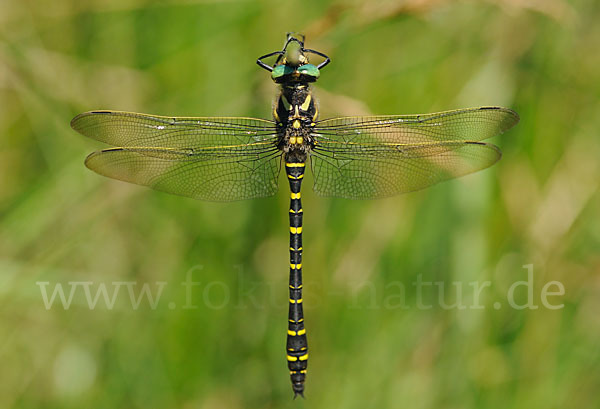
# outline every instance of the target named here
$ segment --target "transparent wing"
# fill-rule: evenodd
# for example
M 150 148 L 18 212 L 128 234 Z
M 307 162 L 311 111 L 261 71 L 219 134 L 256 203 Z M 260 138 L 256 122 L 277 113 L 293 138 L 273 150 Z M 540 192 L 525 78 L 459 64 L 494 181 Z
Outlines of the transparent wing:
M 422 115 L 335 118 L 318 123 L 313 134 L 315 145 L 311 157 L 311 164 L 314 176 L 314 190 L 319 195 L 361 199 L 386 197 L 401 193 L 418 190 L 439 182 L 471 173 L 488 167 L 501 158 L 501 151 L 494 145 L 476 142 L 504 132 L 516 124 L 519 119 L 517 114 L 505 108 L 485 107 Z
M 272 149 L 247 153 L 221 151 L 210 154 L 203 153 L 197 154 L 190 152 L 160 148 L 115 148 L 92 153 L 84 162 L 88 168 L 104 176 L 149 187 L 169 193 L 210 201 L 230 201 L 269 196 L 277 192 L 277 179 L 280 168 L 280 152 Z
M 170 118 L 123 112 L 97 111 L 79 115 L 70 123 L 74 129 L 85 135 L 117 147 L 93 153 L 86 159 L 86 166 L 101 175 L 132 183 L 148 186 L 157 190 L 198 199 L 216 201 L 229 201 L 269 196 L 277 192 L 277 181 L 280 168 L 281 151 L 277 149 L 275 128 L 272 122 L 249 118 Z
M 167 117 L 116 111 L 93 111 L 78 115 L 71 122 L 71 127 L 83 135 L 116 147 L 151 147 L 191 149 L 220 147 L 230 145 L 238 145 L 273 140 L 275 136 L 275 122 L 260 119 L 233 117 Z
M 424 145 L 378 146 L 365 148 L 359 144 L 345 150 L 339 149 L 334 152 L 321 149 L 315 150 L 311 156 L 311 164 L 314 177 L 314 190 L 318 195 L 358 199 L 381 198 L 422 189 L 439 182 L 471 173 L 489 167 L 501 158 L 501 152 L 496 146 L 479 142 L 441 142 Z
M 511 128 L 518 123 L 519 117 L 517 113 L 509 109 L 500 107 L 479 107 L 436 113 L 413 115 L 346 117 L 330 119 L 318 122 L 315 128 L 318 140 L 342 143 L 387 143 L 402 144 L 423 143 L 445 141 L 480 141 L 502 133 Z

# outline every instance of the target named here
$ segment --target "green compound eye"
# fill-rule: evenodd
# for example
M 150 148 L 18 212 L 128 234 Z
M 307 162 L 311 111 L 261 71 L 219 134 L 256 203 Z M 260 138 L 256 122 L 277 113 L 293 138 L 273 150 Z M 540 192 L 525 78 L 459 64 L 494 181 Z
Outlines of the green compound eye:
M 278 65 L 273 69 L 272 74 L 272 80 L 276 80 L 282 77 L 293 73 L 294 69 L 286 65 Z
M 318 68 L 314 65 L 310 64 L 305 64 L 297 69 L 299 73 L 308 76 L 313 77 L 316 79 L 320 76 L 320 72 Z

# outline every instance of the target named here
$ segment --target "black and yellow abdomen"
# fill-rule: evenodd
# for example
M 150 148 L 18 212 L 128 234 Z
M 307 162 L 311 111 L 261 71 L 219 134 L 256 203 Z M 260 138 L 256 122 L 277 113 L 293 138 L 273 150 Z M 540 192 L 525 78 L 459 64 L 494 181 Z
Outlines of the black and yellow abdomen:
M 289 212 L 290 238 L 289 310 L 286 352 L 292 385 L 295 395 L 303 395 L 305 378 L 307 369 L 308 353 L 308 346 L 304 321 L 302 291 L 302 221 L 303 211 L 301 203 L 301 184 L 304 176 L 305 162 L 297 162 L 291 157 L 286 159 L 285 166 L 290 188 L 290 208 Z

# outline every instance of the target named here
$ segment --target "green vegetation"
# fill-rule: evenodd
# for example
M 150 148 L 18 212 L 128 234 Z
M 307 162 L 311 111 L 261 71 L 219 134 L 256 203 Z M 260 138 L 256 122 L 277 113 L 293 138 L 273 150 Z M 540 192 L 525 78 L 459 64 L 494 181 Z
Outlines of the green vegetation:
M 134 0 L 35 2 L 8 0 L 0 5 L 0 408 L 437 408 L 597 408 L 600 383 L 600 216 L 600 114 L 600 5 L 592 0 L 453 2 L 446 1 L 262 2 L 147 2 Z M 376 201 L 327 200 L 312 193 L 310 171 L 303 189 L 305 312 L 311 350 L 305 401 L 293 401 L 285 359 L 288 264 L 288 196 L 285 175 L 280 178 L 281 193 L 273 198 L 223 204 L 198 202 L 103 178 L 82 166 L 86 154 L 103 146 L 72 131 L 68 123 L 75 114 L 92 109 L 111 109 L 180 116 L 248 116 L 269 118 L 276 88 L 268 74 L 254 63 L 257 57 L 281 47 L 287 31 L 305 32 L 307 45 L 332 57 L 315 88 L 323 118 L 335 115 L 424 113 L 480 105 L 503 105 L 521 114 L 521 124 L 492 142 L 502 147 L 504 159 L 488 170 L 412 194 Z M 58 299 L 46 310 L 43 290 L 50 296 L 58 284 L 74 295 L 67 310 Z M 144 285 L 159 299 L 153 308 L 146 298 L 133 306 Z M 88 302 L 104 284 L 109 296 Z M 538 308 L 511 308 L 508 298 L 519 306 L 535 304 Z M 186 287 L 180 284 L 189 279 L 200 284 Z

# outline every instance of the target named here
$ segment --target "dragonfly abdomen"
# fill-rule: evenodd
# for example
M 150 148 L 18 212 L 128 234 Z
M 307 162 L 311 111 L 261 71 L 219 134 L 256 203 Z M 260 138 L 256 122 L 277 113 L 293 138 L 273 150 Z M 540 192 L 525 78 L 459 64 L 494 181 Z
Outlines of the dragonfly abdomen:
M 288 365 L 294 394 L 303 396 L 308 357 L 308 348 L 302 304 L 302 221 L 303 212 L 301 202 L 301 184 L 304 176 L 305 162 L 298 162 L 292 157 L 286 156 L 285 166 L 291 193 L 289 216 L 290 226 L 290 264 L 289 287 L 289 308 L 286 350 Z

